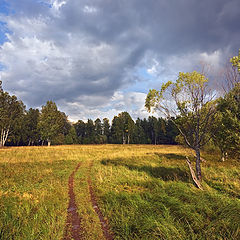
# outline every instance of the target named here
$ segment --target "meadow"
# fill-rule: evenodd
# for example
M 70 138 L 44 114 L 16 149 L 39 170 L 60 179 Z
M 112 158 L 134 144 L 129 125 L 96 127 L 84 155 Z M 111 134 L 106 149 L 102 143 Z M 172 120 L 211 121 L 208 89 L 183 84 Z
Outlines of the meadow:
M 69 201 L 68 190 L 68 178 L 80 162 L 81 164 L 74 177 L 74 189 L 78 214 L 82 217 L 81 225 L 83 230 L 83 239 L 105 239 L 99 219 L 92 205 L 89 190 L 89 179 L 91 179 L 92 187 L 102 213 L 116 239 L 236 239 L 240 239 L 240 161 L 229 159 L 225 162 L 220 162 L 219 154 L 206 152 L 202 154 L 206 161 L 202 165 L 204 191 L 197 189 L 192 182 L 185 156 L 189 156 L 193 160 L 191 152 L 181 146 L 159 145 L 71 145 L 67 146 L 37 147 L 12 147 L 0 149 L 0 240 L 8 240 L 63 239 L 66 227 L 67 211 Z

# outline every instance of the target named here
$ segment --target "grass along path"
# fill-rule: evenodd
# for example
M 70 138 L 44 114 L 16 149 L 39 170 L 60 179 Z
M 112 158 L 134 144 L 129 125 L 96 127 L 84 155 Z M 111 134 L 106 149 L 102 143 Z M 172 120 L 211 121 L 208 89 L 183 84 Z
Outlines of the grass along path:
M 84 226 L 83 231 L 84 238 L 90 240 L 102 240 L 106 239 L 102 230 L 102 224 L 92 205 L 89 187 L 89 176 L 91 176 L 92 189 L 103 217 L 108 220 L 109 227 L 114 234 L 114 239 L 212 239 L 240 239 L 240 174 L 239 161 L 229 160 L 223 163 L 218 161 L 219 156 L 205 153 L 203 157 L 208 161 L 202 164 L 204 192 L 196 189 L 193 185 L 185 159 L 185 155 L 192 156 L 184 148 L 177 146 L 125 145 L 83 146 L 78 145 L 74 146 L 32 147 L 24 147 L 0 149 L 0 240 L 34 240 L 63 239 L 67 217 L 69 201 L 68 189 L 69 177 L 81 161 L 81 165 L 74 175 L 74 190 L 77 212 L 81 218 L 81 226 Z

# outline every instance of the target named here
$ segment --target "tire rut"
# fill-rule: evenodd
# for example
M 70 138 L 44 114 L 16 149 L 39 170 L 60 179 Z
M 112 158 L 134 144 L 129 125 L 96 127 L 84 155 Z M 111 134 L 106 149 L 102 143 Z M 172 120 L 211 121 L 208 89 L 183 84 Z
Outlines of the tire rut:
M 101 228 L 104 236 L 106 240 L 113 240 L 114 238 L 113 234 L 111 233 L 110 228 L 108 224 L 106 219 L 104 217 L 98 205 L 97 200 L 92 187 L 91 174 L 91 169 L 93 165 L 93 162 L 91 162 L 89 166 L 88 186 L 89 188 L 90 197 L 93 209 L 94 209 L 99 218 L 101 224 Z
M 79 163 L 76 167 L 75 169 L 69 177 L 68 183 L 68 187 L 69 191 L 68 192 L 69 198 L 69 202 L 67 212 L 68 212 L 67 217 L 64 234 L 63 240 L 69 240 L 73 239 L 76 240 L 80 240 L 84 239 L 83 234 L 83 228 L 81 225 L 82 219 L 78 213 L 77 211 L 77 207 L 75 199 L 74 186 L 74 176 L 76 172 L 77 172 L 81 165 L 81 163 Z
M 84 228 L 82 225 L 82 219 L 80 215 L 79 215 L 77 211 L 77 207 L 75 199 L 74 186 L 74 177 L 76 172 L 77 172 L 81 165 L 79 162 L 75 169 L 71 174 L 69 177 L 68 184 L 68 188 L 69 202 L 67 212 L 68 212 L 65 227 L 63 240 L 81 240 L 85 239 L 84 234 Z M 92 161 L 89 166 L 89 170 L 88 179 L 87 178 L 89 192 L 90 196 L 90 200 L 93 208 L 96 213 L 97 214 L 101 224 L 101 228 L 104 236 L 106 240 L 113 240 L 115 236 L 111 233 L 110 228 L 107 221 L 104 217 L 98 205 L 96 197 L 93 190 L 91 176 L 91 170 L 93 165 Z

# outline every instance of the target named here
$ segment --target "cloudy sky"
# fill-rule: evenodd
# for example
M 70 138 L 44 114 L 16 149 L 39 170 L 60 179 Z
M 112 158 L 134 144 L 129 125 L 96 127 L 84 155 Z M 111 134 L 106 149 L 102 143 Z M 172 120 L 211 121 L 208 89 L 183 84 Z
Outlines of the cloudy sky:
M 164 81 L 176 79 L 179 71 L 188 71 L 197 70 L 202 62 L 211 64 L 213 71 L 218 72 L 232 55 L 237 55 L 240 44 L 240 0 L 87 0 L 0 0 L 0 78 L 3 82 L 4 90 L 16 95 L 29 107 L 40 107 L 45 104 L 47 100 L 52 100 L 73 120 L 102 117 L 110 118 L 122 111 L 128 111 L 135 118 L 149 116 L 144 108 L 145 97 L 150 88 L 159 88 Z

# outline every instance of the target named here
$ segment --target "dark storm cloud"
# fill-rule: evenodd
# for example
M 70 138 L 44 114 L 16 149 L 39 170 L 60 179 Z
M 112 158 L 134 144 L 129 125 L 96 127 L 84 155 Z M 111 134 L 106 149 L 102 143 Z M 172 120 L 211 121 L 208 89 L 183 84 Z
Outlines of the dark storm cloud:
M 196 63 L 195 59 L 188 59 L 183 56 L 189 56 L 198 58 L 198 54 L 206 53 L 210 55 L 215 52 L 221 52 L 224 62 L 231 54 L 236 54 L 239 47 L 240 33 L 239 29 L 240 15 L 240 0 L 204 0 L 200 1 L 194 0 L 141 0 L 106 0 L 98 1 L 88 0 L 42 1 L 26 0 L 16 1 L 10 0 L 10 5 L 16 13 L 6 17 L 5 22 L 12 33 L 9 37 L 9 43 L 2 45 L 0 52 L 0 61 L 6 68 L 2 72 L 2 77 L 7 90 L 18 93 L 23 100 L 30 106 L 42 105 L 46 100 L 51 99 L 55 101 L 80 102 L 87 106 L 88 101 L 83 101 L 84 96 L 100 96 L 101 102 L 97 97 L 95 103 L 96 107 L 107 102 L 114 92 L 132 83 L 142 76 L 133 77 L 137 67 L 149 67 L 153 58 L 165 69 L 161 73 L 167 75 L 168 68 L 172 68 L 173 72 L 182 57 L 184 62 L 189 62 L 189 68 L 194 67 Z
M 240 1 L 213 0 L 209 1 L 205 0 L 201 1 L 186 0 L 180 1 L 176 0 L 164 1 L 149 0 L 141 1 L 137 0 L 127 1 L 108 1 L 103 1 L 71 1 L 62 7 L 61 17 L 57 23 L 59 29 L 63 27 L 66 30 L 84 32 L 87 36 L 92 37 L 92 41 L 103 41 L 112 44 L 117 44 L 123 46 L 141 46 L 143 52 L 147 50 L 158 50 L 160 55 L 162 53 L 168 54 L 194 50 L 211 51 L 231 45 L 236 46 L 239 42 L 237 37 L 240 37 L 239 26 L 240 16 L 239 12 L 240 6 Z M 85 5 L 97 10 L 92 14 L 82 11 Z

